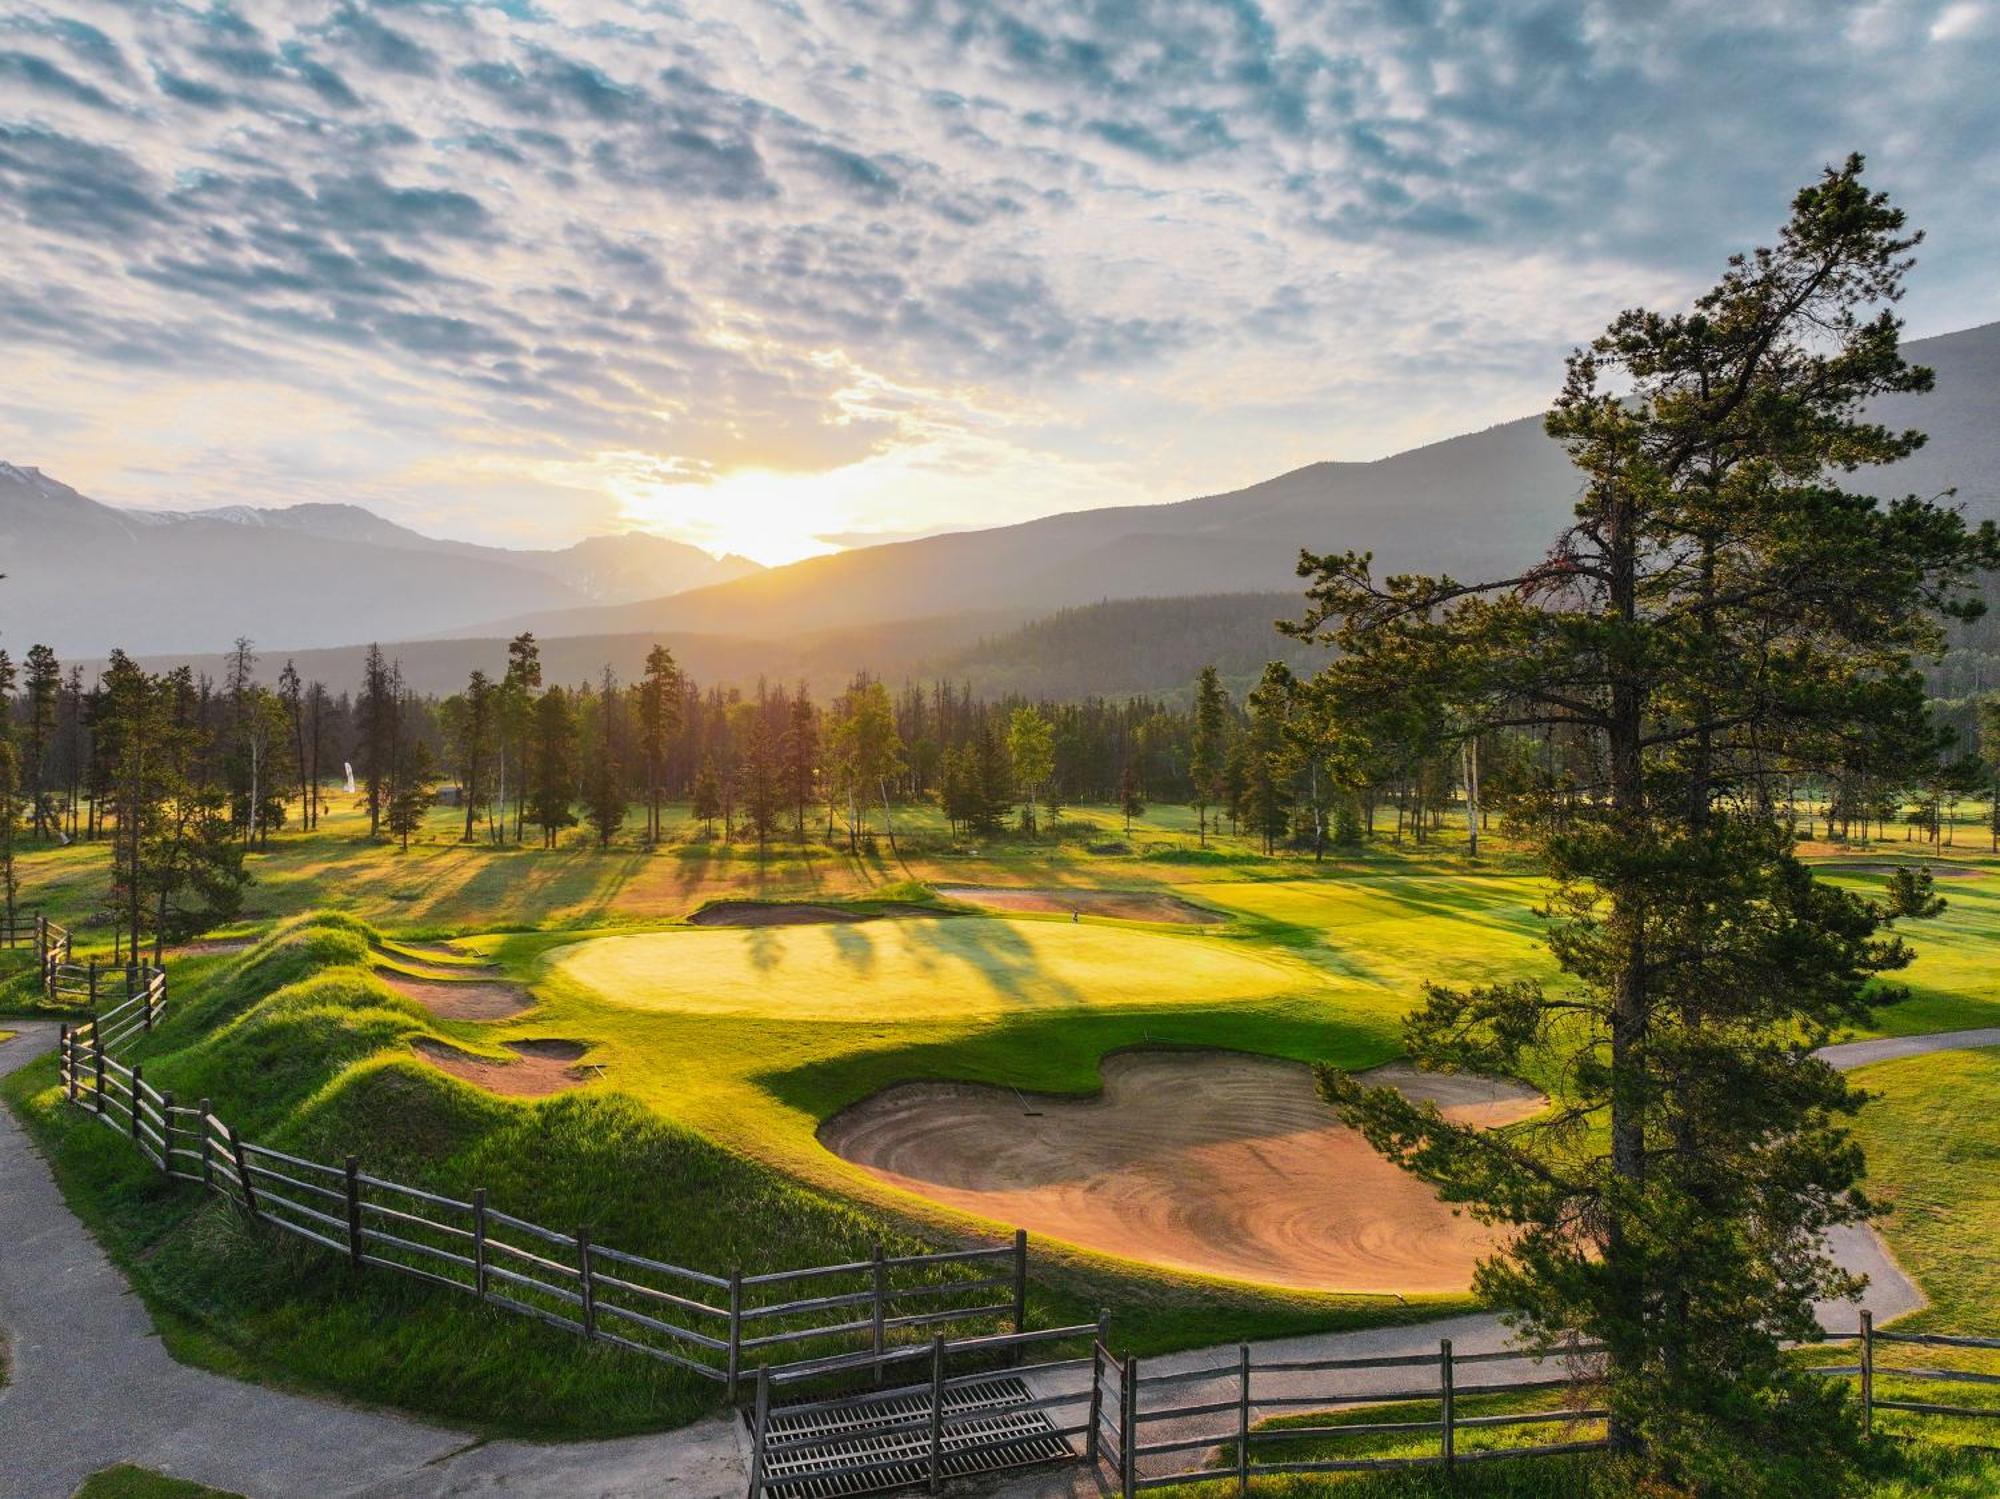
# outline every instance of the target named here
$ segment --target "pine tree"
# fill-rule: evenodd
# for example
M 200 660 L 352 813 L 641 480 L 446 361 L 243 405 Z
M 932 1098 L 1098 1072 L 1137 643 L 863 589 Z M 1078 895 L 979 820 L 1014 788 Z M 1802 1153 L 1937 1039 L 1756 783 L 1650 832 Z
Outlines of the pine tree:
M 398 733 L 400 691 L 391 668 L 378 645 L 370 644 L 365 657 L 362 690 L 356 709 L 357 740 L 356 757 L 360 763 L 362 786 L 361 804 L 369 814 L 369 841 L 380 837 L 387 779 Z
M 779 767 L 772 749 L 770 729 L 762 703 L 751 705 L 751 714 L 742 734 L 742 752 L 737 771 L 737 801 L 749 829 L 757 844 L 760 858 L 776 825 L 781 801 Z
M 618 706 L 621 701 L 611 669 L 607 665 L 603 670 L 599 704 L 600 721 L 596 749 L 591 761 L 587 800 L 588 821 L 597 835 L 599 848 L 607 848 L 623 824 L 627 813 L 627 800 L 619 742 Z
M 500 757 L 498 769 L 499 841 L 504 843 L 507 817 L 507 747 L 512 745 L 519 789 L 515 798 L 515 841 L 520 843 L 527 815 L 530 747 L 536 729 L 537 693 L 543 683 L 539 649 L 532 632 L 524 632 L 511 640 L 508 647 L 508 664 L 503 675 L 496 709 L 500 743 Z
M 1189 760 L 1189 776 L 1192 786 L 1192 798 L 1197 809 L 1199 841 L 1205 847 L 1207 831 L 1207 808 L 1223 799 L 1222 781 L 1226 767 L 1229 703 L 1216 668 L 1211 664 L 1200 671 L 1195 688 L 1192 737 Z
M 795 817 L 795 837 L 804 844 L 806 808 L 815 801 L 820 755 L 817 712 L 802 681 L 791 703 L 781 750 L 784 778 Z
M 712 756 L 705 756 L 695 780 L 692 795 L 692 815 L 702 823 L 704 836 L 712 836 L 714 820 L 723 813 L 723 800 L 721 782 Z
M 674 735 L 679 731 L 683 698 L 683 677 L 669 649 L 657 644 L 649 650 L 639 691 L 640 748 L 645 767 L 648 817 L 647 840 L 656 844 L 661 836 L 660 806 L 664 791 L 666 761 Z
M 996 838 L 1003 828 L 1008 811 L 1014 800 L 1013 777 L 1006 744 L 989 719 L 982 720 L 969 749 L 965 824 L 970 833 L 979 838 Z
M 386 824 L 390 835 L 398 840 L 402 850 L 406 852 L 413 835 L 420 831 L 431 807 L 436 804 L 438 775 L 433 755 L 425 740 L 414 737 L 397 749 L 386 791 Z
M 19 772 L 30 809 L 36 838 L 48 839 L 55 825 L 45 782 L 47 756 L 56 734 L 57 711 L 62 689 L 62 672 L 54 651 L 44 644 L 32 645 L 26 658 L 24 693 L 26 714 Z
M 1533 727 L 1587 751 L 1544 786 L 1548 816 L 1526 822 L 1552 889 L 1550 944 L 1566 978 L 1554 989 L 1528 978 L 1464 991 L 1433 986 L 1404 1036 L 1422 1066 L 1561 1080 L 1550 1115 L 1503 1132 L 1466 1130 L 1394 1094 L 1323 1073 L 1327 1092 L 1376 1147 L 1511 1234 L 1505 1251 L 1480 1266 L 1474 1290 L 1515 1313 L 1528 1344 L 1553 1350 L 1574 1333 L 1608 1345 L 1613 1442 L 1643 1452 L 1664 1482 L 1740 1495 L 1839 1491 L 1849 1436 L 1839 1395 L 1783 1358 L 1783 1342 L 1817 1336 L 1814 1302 L 1858 1290 L 1823 1251 L 1826 1231 L 1872 1214 L 1846 1120 L 1864 1101 L 1812 1048 L 1900 992 L 1872 981 L 1910 959 L 1881 905 L 1815 881 L 1772 803 L 1773 778 L 1833 766 L 1858 741 L 1904 785 L 1939 753 L 1912 656 L 1938 648 L 1939 618 L 1975 615 L 1970 579 L 2000 563 L 2000 537 L 1925 499 L 1874 500 L 1840 485 L 1855 466 L 1895 462 L 1922 440 L 1867 421 L 1865 403 L 1931 383 L 1902 359 L 1893 304 L 1911 260 L 1902 214 L 1861 184 L 1858 157 L 1799 194 L 1776 246 L 1737 258 L 1690 314 L 1627 312 L 1574 357 L 1548 426 L 1585 476 L 1575 520 L 1544 562 L 1510 579 L 1373 578 L 1365 556 L 1304 557 L 1310 609 L 1294 630 L 1338 647 L 1312 686 L 1333 713 L 1421 726 L 1420 753 L 1447 753 L 1467 734 Z
M 570 696 L 559 686 L 551 686 L 535 700 L 527 769 L 527 814 L 542 831 L 544 849 L 554 849 L 560 830 L 577 824 L 573 806 L 578 759 L 576 718 Z
M 1129 838 L 1133 819 L 1144 814 L 1147 806 L 1142 782 L 1133 758 L 1129 757 L 1124 762 L 1120 779 L 1120 805 L 1124 820 L 1124 830 Z

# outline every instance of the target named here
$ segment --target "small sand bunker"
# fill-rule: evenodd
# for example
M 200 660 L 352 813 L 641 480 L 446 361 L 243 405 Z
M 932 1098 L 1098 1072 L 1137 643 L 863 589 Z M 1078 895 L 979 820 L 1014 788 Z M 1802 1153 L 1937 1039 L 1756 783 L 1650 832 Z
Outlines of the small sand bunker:
M 426 1038 L 413 1041 L 412 1047 L 443 1072 L 498 1094 L 519 1097 L 540 1097 L 581 1086 L 595 1075 L 594 1069 L 576 1064 L 587 1049 L 580 1043 L 568 1040 L 533 1040 L 505 1043 L 521 1060 L 511 1062 L 478 1057 Z
M 781 903 L 736 900 L 714 901 L 688 917 L 690 924 L 702 926 L 761 927 L 858 922 L 870 919 L 868 913 L 827 904 L 799 902 Z
M 1381 1158 L 1318 1098 L 1310 1070 L 1296 1063 L 1230 1054 L 1140 1052 L 1106 1059 L 1103 1094 L 1091 1100 L 1024 1098 L 1010 1090 L 963 1084 L 917 1084 L 894 1087 L 834 1117 L 820 1131 L 822 1144 L 885 1182 L 985 1217 L 1126 1258 L 1299 1289 L 1413 1293 L 1465 1291 L 1476 1261 L 1495 1247 L 1496 1235 L 1441 1203 L 1429 1188 Z M 1528 1117 L 1544 1104 L 1532 1089 L 1499 1080 L 1431 1075 L 1392 1066 L 1362 1076 L 1434 1100 L 1450 1119 L 1490 1127 Z
M 487 1021 L 510 1018 L 531 1008 L 531 1001 L 525 989 L 513 983 L 494 980 L 419 979 L 389 970 L 378 970 L 378 976 L 395 991 L 416 1001 L 442 1019 Z
M 1201 906 L 1176 895 L 1147 891 L 975 886 L 943 886 L 939 893 L 966 903 L 997 910 L 1063 914 L 1078 913 L 1119 919 L 1193 925 L 1222 923 L 1229 918 L 1223 913 Z

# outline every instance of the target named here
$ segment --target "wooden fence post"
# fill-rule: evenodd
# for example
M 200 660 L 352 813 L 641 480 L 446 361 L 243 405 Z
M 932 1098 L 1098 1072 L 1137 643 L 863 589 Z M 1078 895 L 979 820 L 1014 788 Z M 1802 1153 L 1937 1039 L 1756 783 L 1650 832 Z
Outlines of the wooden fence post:
M 932 1349 L 928 1484 L 930 1492 L 934 1494 L 940 1491 L 943 1473 L 943 1422 L 945 1339 L 941 1334 L 933 1338 Z
M 259 1212 L 244 1149 L 239 1137 L 233 1126 L 225 1126 L 233 1160 L 237 1171 L 244 1207 L 253 1220 L 259 1216 Z
M 1014 1239 L 1013 1276 L 1013 1330 L 1017 1335 L 1026 1331 L 1026 1311 L 1028 1250 L 1028 1235 L 1025 1230 L 1016 1229 Z
M 98 1007 L 99 977 L 97 956 L 93 955 L 88 961 L 88 985 L 89 1007 L 94 1014 Z
M 212 1134 L 208 1124 L 212 1101 L 204 1097 L 199 1101 L 197 1130 L 199 1145 L 201 1179 L 205 1188 L 212 1188 Z
M 155 996 L 156 990 L 149 977 L 143 992 L 143 1006 L 144 1028 L 148 1033 L 153 1029 L 155 1018 Z M 128 995 L 131 991 L 132 985 L 128 980 Z M 127 970 L 129 975 L 133 970 Z
M 760 1365 L 757 1376 L 753 1430 L 753 1448 L 749 1487 L 749 1499 L 759 1499 L 762 1490 L 770 1399 L 769 1365 Z
M 1874 1351 L 1872 1311 L 1863 1308 L 1860 1312 L 1860 1385 L 1864 1436 L 1872 1436 Z
M 482 1187 L 474 1189 L 472 1201 L 473 1227 L 473 1252 L 475 1287 L 476 1295 L 483 1300 L 488 1294 L 486 1190 Z
M 174 1094 L 169 1090 L 162 1095 L 162 1168 L 164 1173 L 171 1174 L 173 1169 L 172 1160 L 174 1145 L 174 1126 L 173 1121 L 175 1109 Z
M 1133 1499 L 1137 1475 L 1135 1447 L 1138 1422 L 1138 1385 L 1140 1361 L 1135 1354 L 1126 1359 L 1121 1401 L 1120 1451 L 1121 1467 L 1121 1499 Z
M 64 1089 L 66 1101 L 74 1103 L 76 1094 L 72 1038 L 70 1026 L 66 1021 L 59 1024 L 59 1076 Z
M 1237 1467 L 1239 1495 L 1248 1495 L 1250 1460 L 1251 1404 L 1250 1395 L 1251 1373 L 1251 1356 L 1248 1342 L 1239 1343 L 1239 1359 L 1238 1450 Z
M 589 1341 L 596 1338 L 596 1301 L 590 1239 L 587 1229 L 579 1227 L 575 1235 L 579 1261 L 580 1284 L 582 1297 L 581 1316 L 584 1337 Z
M 345 1188 L 350 1264 L 357 1269 L 362 1266 L 363 1246 L 358 1158 L 350 1154 L 345 1157 L 344 1166 Z
M 140 1122 L 140 1101 L 143 1082 L 143 1065 L 135 1064 L 132 1069 L 130 1083 L 130 1134 L 135 1146 L 141 1142 Z
M 888 1271 L 884 1246 L 878 1239 L 873 1245 L 871 1332 L 875 1384 L 880 1385 L 884 1378 L 884 1357 L 886 1341 L 885 1317 L 888 1294 Z
M 1107 1316 L 1102 1310 L 1098 1317 L 1091 1355 L 1091 1387 L 1089 1397 L 1084 1459 L 1086 1465 L 1095 1475 L 1100 1453 L 1099 1429 L 1102 1413 L 1102 1382 L 1104 1366 L 1104 1344 Z
M 95 1091 L 95 1112 L 101 1116 L 104 1112 L 106 1060 L 101 1026 L 93 1012 L 91 1026 L 94 1057 Z
M 1442 1449 L 1442 1462 L 1448 1475 L 1455 1468 L 1455 1433 L 1454 1429 L 1455 1399 L 1453 1355 L 1451 1339 L 1440 1339 L 1440 1374 L 1442 1417 L 1441 1429 Z
M 740 1267 L 731 1271 L 729 1290 L 729 1321 L 726 1379 L 730 1399 L 735 1398 L 739 1384 L 742 1337 L 742 1272 Z

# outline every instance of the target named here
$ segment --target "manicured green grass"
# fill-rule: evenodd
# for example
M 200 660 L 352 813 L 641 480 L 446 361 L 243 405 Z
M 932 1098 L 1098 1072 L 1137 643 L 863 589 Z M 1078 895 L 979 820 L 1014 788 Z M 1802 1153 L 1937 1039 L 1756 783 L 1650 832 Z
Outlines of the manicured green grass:
M 1608 1457 L 1587 1455 L 1494 1462 L 1461 1469 L 1449 1477 L 1432 1468 L 1384 1472 L 1263 1478 L 1254 1481 L 1250 1491 L 1262 1499 L 1297 1499 L 1326 1495 L 1341 1499 L 1638 1499 L 1654 1491 L 1632 1467 Z M 2000 1490 L 2000 1453 L 1884 1442 L 1877 1444 L 1856 1487 L 1839 1496 L 1814 1494 L 1809 1499 L 1989 1499 Z M 1173 1486 L 1151 1491 L 1171 1499 L 1208 1499 L 1233 1493 L 1233 1479 Z
M 360 819 L 344 809 L 316 836 L 283 835 L 252 859 L 251 922 L 323 905 L 364 915 L 390 937 L 316 922 L 253 954 L 174 958 L 175 1018 L 149 1045 L 148 1076 L 188 1098 L 206 1096 L 255 1139 L 364 1158 L 371 1169 L 456 1192 L 485 1185 L 498 1206 L 553 1224 L 588 1223 L 598 1240 L 708 1269 L 771 1268 L 849 1256 L 878 1238 L 912 1248 L 992 1235 L 1000 1228 L 889 1187 L 820 1147 L 815 1132 L 836 1111 L 898 1081 L 943 1078 L 1075 1094 L 1097 1089 L 1103 1056 L 1133 1046 L 1215 1047 L 1360 1068 L 1391 1059 L 1420 984 L 1553 974 L 1535 911 L 1542 888 L 1497 841 L 1471 864 L 1458 841 L 1269 860 L 1235 838 L 1197 849 L 1186 808 L 1160 808 L 1126 837 L 1107 808 L 1072 814 L 1060 840 L 955 849 L 931 813 L 898 816 L 902 849 L 777 845 L 763 861 L 747 846 L 683 840 L 656 850 L 459 847 L 448 811 L 408 854 L 355 842 Z M 66 1191 L 136 1277 L 177 1352 L 210 1365 L 409 1407 L 484 1429 L 570 1434 L 637 1430 L 681 1420 L 714 1402 L 713 1388 L 381 1274 L 354 1278 L 331 1255 L 289 1241 L 273 1268 L 262 1232 L 141 1168 L 123 1141 L 56 1108 L 47 1061 L 8 1086 L 55 1160 Z M 1116 1344 L 1140 1352 L 1462 1309 L 1463 1297 L 1413 1304 L 1273 1292 L 1045 1246 L 1037 1253 L 1036 1321 L 1082 1320 L 1109 1306 Z M 673 924 L 712 899 L 921 900 L 924 880 L 1167 890 L 1228 913 L 1227 925 L 1197 930 L 1060 918 L 959 916 L 744 931 Z M 1884 1021 L 1899 1032 L 1994 1023 L 2000 986 L 1985 958 L 2000 930 L 2000 865 L 1962 857 L 1974 877 L 1939 881 L 1946 917 L 1912 927 L 1916 998 Z M 562 1037 L 588 1042 L 604 1081 L 540 1104 L 498 1099 L 443 1077 L 409 1050 L 424 1035 L 492 1056 L 505 1040 Z M 441 1022 L 380 984 L 365 964 L 419 973 L 475 967 L 482 958 L 534 986 L 535 1010 L 492 1024 Z M 106 853 L 103 844 L 26 853 L 24 898 L 100 941 Z M 34 1000 L 26 971 L 0 982 L 0 1008 Z M 1916 1138 L 1891 1105 L 1876 1116 L 1890 1141 Z M 1837 877 L 1879 889 L 1881 874 L 1852 870 Z M 449 934 L 471 961 L 421 941 Z
M 77 1492 L 73 1499 L 241 1499 L 236 1495 L 146 1469 L 120 1464 L 93 1475 Z

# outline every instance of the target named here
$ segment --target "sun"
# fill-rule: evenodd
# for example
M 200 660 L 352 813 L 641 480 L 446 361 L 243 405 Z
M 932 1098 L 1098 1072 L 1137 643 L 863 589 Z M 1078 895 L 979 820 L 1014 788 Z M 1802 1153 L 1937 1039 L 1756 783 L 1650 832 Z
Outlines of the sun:
M 615 487 L 627 521 L 697 545 L 718 555 L 734 553 L 767 566 L 778 566 L 841 550 L 821 536 L 843 529 L 848 511 L 824 476 L 742 468 L 705 483 L 624 482 Z

